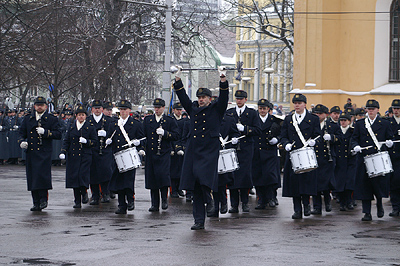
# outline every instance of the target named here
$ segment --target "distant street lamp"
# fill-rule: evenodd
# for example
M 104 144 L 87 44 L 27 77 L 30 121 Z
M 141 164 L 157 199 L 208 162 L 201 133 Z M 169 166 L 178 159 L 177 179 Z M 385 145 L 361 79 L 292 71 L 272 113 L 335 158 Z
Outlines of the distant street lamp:
M 269 94 L 270 94 L 271 90 L 270 77 L 271 73 L 275 72 L 273 68 L 266 68 L 263 70 L 263 74 L 264 73 L 268 75 L 268 83 L 267 87 L 265 85 L 264 90 L 264 97 L 269 100 L 270 95 L 269 96 L 268 94 L 267 96 L 267 91 L 268 91 Z M 266 89 L 267 88 L 268 88 L 268 90 Z

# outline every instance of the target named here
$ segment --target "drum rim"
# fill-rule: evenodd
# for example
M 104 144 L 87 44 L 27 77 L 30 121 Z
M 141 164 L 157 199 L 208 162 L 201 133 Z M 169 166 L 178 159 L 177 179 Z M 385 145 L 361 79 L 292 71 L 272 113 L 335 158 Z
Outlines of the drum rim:
M 387 154 L 390 158 L 389 152 L 387 151 L 379 151 L 379 152 L 367 155 L 363 157 L 365 159 L 371 157 L 373 157 L 380 154 Z

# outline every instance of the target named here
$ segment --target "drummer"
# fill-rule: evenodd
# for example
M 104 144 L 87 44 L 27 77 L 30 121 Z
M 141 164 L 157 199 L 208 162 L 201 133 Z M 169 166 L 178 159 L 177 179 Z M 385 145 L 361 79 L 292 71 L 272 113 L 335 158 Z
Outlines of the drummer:
M 144 137 L 143 126 L 140 122 L 129 116 L 131 109 L 131 103 L 126 100 L 121 100 L 117 105 L 120 112 L 120 118 L 118 121 L 114 136 L 106 140 L 106 145 L 112 144 L 113 152 L 114 154 L 120 151 L 126 150 L 128 147 L 140 146 L 140 138 Z M 135 208 L 134 199 L 134 189 L 136 169 L 129 170 L 122 173 L 119 172 L 118 168 L 115 168 L 109 186 L 111 192 L 118 193 L 118 210 L 114 213 L 119 214 L 126 214 L 128 209 L 130 211 Z M 144 151 L 140 149 L 139 154 L 144 155 Z
M 295 111 L 292 115 L 287 116 L 284 121 L 281 132 L 281 142 L 287 152 L 299 149 L 305 146 L 313 147 L 319 139 L 315 139 L 321 135 L 320 123 L 318 117 L 308 112 L 306 108 L 307 98 L 302 94 L 295 94 L 292 100 Z M 317 177 L 315 169 L 309 172 L 299 174 L 295 174 L 292 169 L 292 165 L 290 161 L 290 156 L 286 156 L 286 159 L 284 171 L 283 192 L 284 197 L 293 197 L 294 213 L 291 219 L 302 219 L 302 203 L 304 208 L 304 216 L 311 216 L 311 211 L 309 201 L 310 196 L 314 196 L 317 195 Z M 294 124 L 298 125 L 299 131 L 296 131 Z
M 351 141 L 351 145 L 353 152 L 361 153 L 363 157 L 369 155 L 376 154 L 381 151 L 384 151 L 393 146 L 393 132 L 389 121 L 381 118 L 378 114 L 379 110 L 379 105 L 378 101 L 372 99 L 367 101 L 366 106 L 368 114 L 367 118 L 361 119 L 355 122 L 354 131 Z M 382 197 L 388 197 L 389 187 L 389 176 L 388 174 L 372 178 L 369 178 L 368 176 L 363 158 L 360 155 L 357 159 L 356 182 L 354 194 L 355 199 L 362 200 L 362 212 L 365 214 L 361 221 L 372 221 L 371 208 L 371 200 L 373 200 L 375 195 L 376 201 L 378 218 L 384 217 L 384 209 L 382 203 Z M 362 147 L 373 146 L 370 148 L 362 150 Z

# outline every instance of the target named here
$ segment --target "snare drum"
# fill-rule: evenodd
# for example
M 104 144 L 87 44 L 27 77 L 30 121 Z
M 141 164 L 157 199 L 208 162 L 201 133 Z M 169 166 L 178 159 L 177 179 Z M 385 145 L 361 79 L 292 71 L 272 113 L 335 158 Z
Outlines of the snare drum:
M 132 147 L 118 152 L 114 154 L 115 159 L 119 172 L 122 173 L 139 167 L 141 164 L 140 158 L 136 149 L 136 148 Z
M 388 152 L 386 151 L 382 151 L 384 152 L 380 152 L 366 156 L 365 155 L 364 160 L 368 177 L 371 178 L 387 174 L 393 172 L 393 170 L 391 160 Z
M 218 168 L 218 174 L 222 174 L 235 171 L 239 169 L 239 165 L 235 149 L 224 149 L 226 150 L 221 150 L 219 151 Z
M 309 172 L 319 167 L 318 166 L 318 165 L 315 152 L 313 148 L 311 147 L 304 147 L 290 152 L 290 158 L 292 166 L 292 168 L 295 174 L 299 174 Z

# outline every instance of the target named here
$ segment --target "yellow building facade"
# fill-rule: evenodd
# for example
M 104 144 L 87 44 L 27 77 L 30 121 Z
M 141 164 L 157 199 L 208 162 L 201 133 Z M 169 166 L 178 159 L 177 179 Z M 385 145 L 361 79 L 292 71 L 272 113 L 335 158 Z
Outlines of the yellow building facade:
M 308 104 L 316 104 L 321 103 L 329 107 L 339 105 L 342 109 L 348 97 L 359 107 L 363 107 L 368 99 L 375 99 L 380 102 L 381 110 L 387 110 L 394 98 L 400 98 L 399 61 L 398 36 L 398 11 L 391 12 L 391 9 L 397 10 L 397 0 L 295 0 L 295 41 L 293 79 L 293 89 L 289 94 L 302 93 L 307 96 Z

